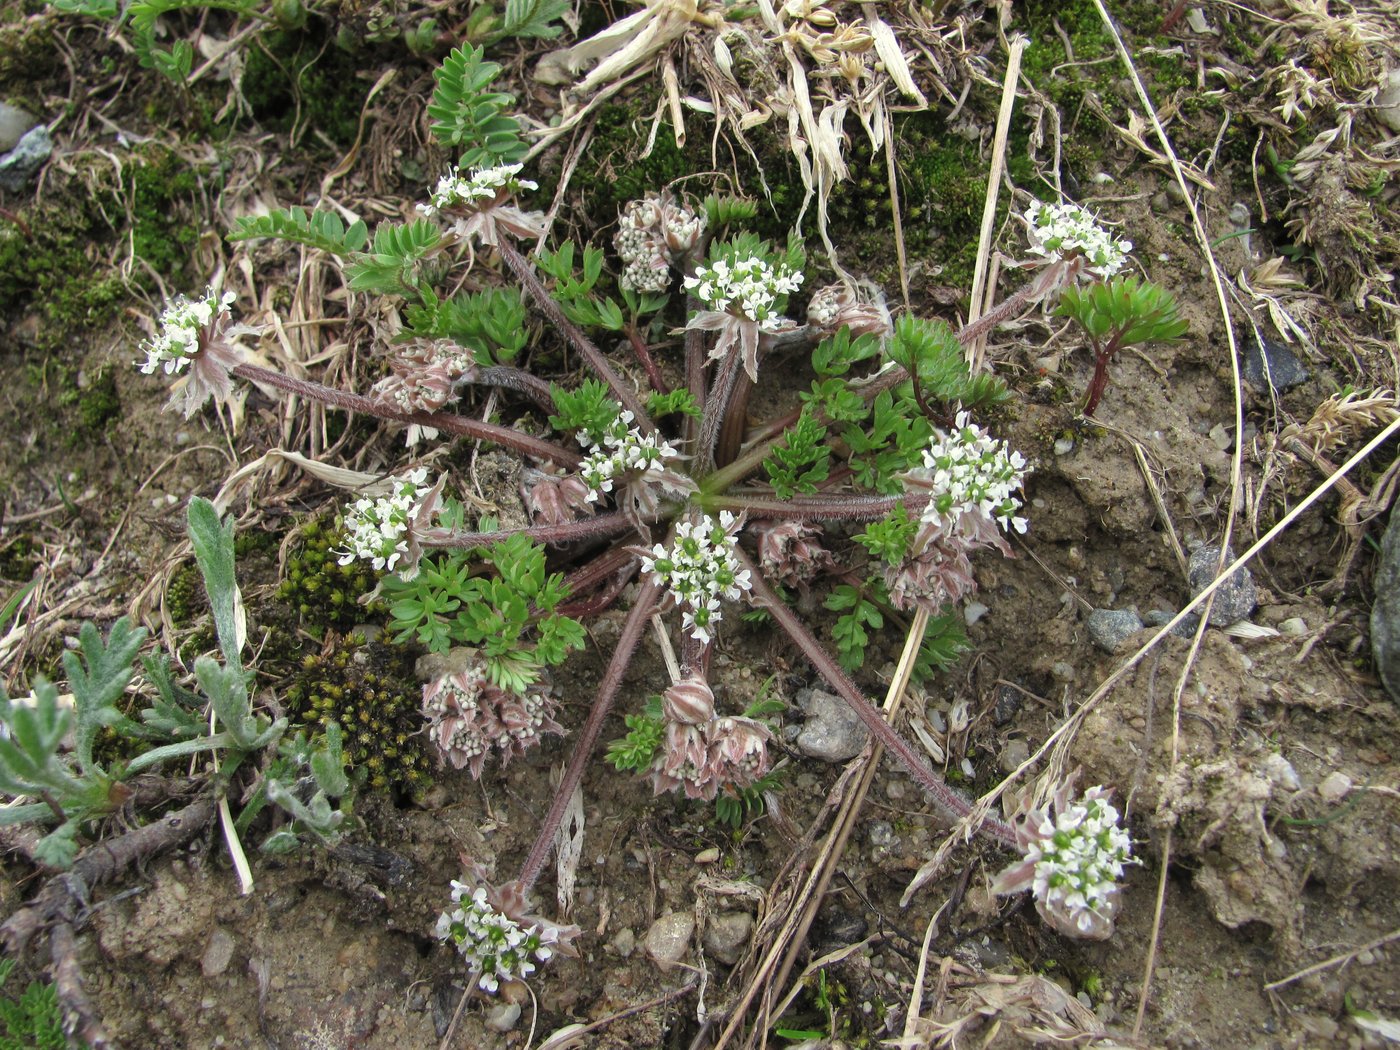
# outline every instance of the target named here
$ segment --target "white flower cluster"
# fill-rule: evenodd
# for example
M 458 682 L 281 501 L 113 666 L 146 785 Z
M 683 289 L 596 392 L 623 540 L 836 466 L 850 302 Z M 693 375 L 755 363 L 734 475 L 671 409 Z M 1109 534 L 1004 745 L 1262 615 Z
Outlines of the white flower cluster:
M 537 183 L 516 177 L 523 167 L 520 163 L 475 169 L 467 177 L 463 177 L 455 166 L 440 178 L 428 204 L 418 206 L 419 212 L 430 217 L 450 208 L 479 201 L 495 199 L 503 188 L 514 194 L 523 189 L 533 190 L 539 188 Z
M 559 931 L 540 922 L 526 928 L 491 905 L 486 888 L 473 889 L 458 881 L 452 879 L 452 898 L 457 907 L 440 915 L 436 925 L 436 934 L 441 940 L 452 940 L 473 971 L 479 972 L 478 987 L 490 993 L 498 992 L 501 981 L 523 980 L 536 970 L 536 962 L 548 962 L 554 955 Z
M 781 318 L 776 314 L 777 297 L 797 291 L 803 280 L 803 274 L 780 264 L 775 267 L 758 255 L 732 262 L 722 259 L 716 260 L 711 267 L 697 266 L 695 275 L 684 278 L 684 287 L 717 312 L 729 312 L 759 323 L 761 328 L 772 330 L 778 328 Z
M 1027 526 L 1026 518 L 1015 515 L 1023 503 L 1011 494 L 1021 488 L 1029 467 L 1020 452 L 1010 451 L 1006 442 L 994 439 L 969 420 L 967 411 L 961 411 L 955 418 L 956 429 L 951 435 L 937 434 L 923 455 L 924 467 L 930 476 L 931 498 L 921 517 L 928 523 L 950 522 L 955 525 L 964 514 L 980 514 L 995 521 L 1005 529 L 1025 533 Z
M 660 543 L 642 557 L 642 570 L 661 579 L 678 606 L 683 609 L 683 628 L 702 644 L 711 641 L 714 626 L 721 619 L 720 599 L 736 600 L 752 588 L 749 570 L 740 567 L 736 552 L 736 535 L 741 523 L 731 512 L 721 511 L 718 520 L 705 514 L 699 521 L 684 521 L 677 524 L 675 542 L 669 550 Z
M 600 503 L 605 494 L 613 491 L 615 481 L 626 478 L 664 473 L 666 460 L 678 457 L 679 452 L 656 433 L 643 436 L 639 429 L 630 425 L 634 416 L 629 410 L 623 410 L 610 428 L 595 440 L 591 434 L 580 432 L 579 440 L 591 450 L 579 468 L 579 475 L 588 489 L 587 498 L 590 503 Z
M 348 565 L 356 559 L 370 561 L 376 570 L 393 570 L 401 558 L 408 553 L 407 535 L 411 513 L 432 487 L 426 484 L 428 471 L 424 468 L 418 468 L 391 480 L 392 488 L 390 495 L 376 498 L 363 497 L 346 508 L 343 525 L 347 538 L 347 549 L 338 552 L 340 565 Z
M 157 337 L 142 344 L 148 358 L 138 366 L 144 374 L 152 374 L 161 366 L 167 375 L 183 371 L 199 348 L 200 333 L 235 300 L 234 292 L 228 291 L 220 295 L 209 288 L 203 298 L 193 300 L 181 295 L 170 302 L 159 318 L 161 332 Z
M 1133 246 L 1130 241 L 1116 239 L 1098 224 L 1094 215 L 1082 207 L 1070 203 L 1050 204 L 1034 200 L 1023 216 L 1029 225 L 1030 252 L 1054 262 L 1066 257 L 1081 256 L 1086 260 L 1088 271 L 1107 279 L 1122 269 Z
M 1122 876 L 1125 863 L 1131 863 L 1131 839 L 1119 825 L 1119 811 L 1107 801 L 1108 792 L 1099 786 L 1086 791 L 1082 801 L 1062 808 L 1053 821 L 1046 814 L 1034 830 L 1038 837 L 1028 844 L 1026 861 L 1034 865 L 1032 892 L 1044 910 L 1070 923 L 1074 928 L 1086 934 L 1112 917 L 1116 909 L 1117 880 Z
M 619 281 L 620 287 L 645 293 L 665 292 L 669 286 L 671 265 L 692 251 L 699 242 L 707 224 L 706 215 L 665 192 L 628 203 L 620 216 L 614 244 L 624 265 Z

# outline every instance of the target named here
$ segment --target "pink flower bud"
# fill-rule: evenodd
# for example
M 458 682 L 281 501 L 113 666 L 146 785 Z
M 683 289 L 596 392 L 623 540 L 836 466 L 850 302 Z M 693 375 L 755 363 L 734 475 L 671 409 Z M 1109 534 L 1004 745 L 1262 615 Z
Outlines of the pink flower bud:
M 666 721 L 692 725 L 702 725 L 715 717 L 715 708 L 713 692 L 704 680 L 697 678 L 688 678 L 670 687 L 662 694 L 662 707 Z

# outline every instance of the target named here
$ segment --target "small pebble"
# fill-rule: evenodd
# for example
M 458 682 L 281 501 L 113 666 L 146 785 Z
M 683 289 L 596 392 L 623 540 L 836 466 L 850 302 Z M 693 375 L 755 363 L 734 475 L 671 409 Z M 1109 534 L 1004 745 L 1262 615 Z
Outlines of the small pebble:
M 1339 771 L 1334 771 L 1320 782 L 1317 789 L 1319 796 L 1325 801 L 1331 803 L 1337 802 L 1344 798 L 1351 790 L 1353 783 L 1350 777 Z
M 679 962 L 689 949 L 695 927 L 694 916 L 688 912 L 672 912 L 657 919 L 648 931 L 645 938 L 645 950 L 657 967 L 663 971 L 668 970 Z
M 870 822 L 868 829 L 868 836 L 870 844 L 878 849 L 891 847 L 895 840 L 895 833 L 892 825 L 889 821 L 878 820 Z
M 1029 747 L 1027 741 L 1020 739 L 1013 739 L 1008 741 L 1000 757 L 1000 766 L 1003 772 L 1010 774 L 1029 758 Z
M 486 1011 L 485 1023 L 487 1027 L 494 1031 L 502 1033 L 512 1031 L 519 1022 L 522 1012 L 521 1004 L 501 1002 Z
M 222 929 L 215 929 L 212 933 L 201 961 L 202 972 L 206 978 L 216 977 L 226 971 L 231 961 L 236 945 L 234 938 Z
M 737 963 L 750 939 L 754 923 L 753 916 L 744 911 L 735 910 L 718 913 L 708 923 L 703 940 L 706 953 L 728 966 Z
M 610 943 L 609 947 L 617 955 L 622 958 L 629 958 L 636 948 L 636 935 L 631 929 L 624 927 L 615 934 Z
M 795 699 L 807 718 L 794 741 L 798 750 L 810 757 L 833 763 L 847 761 L 859 753 L 868 739 L 869 732 L 851 707 L 839 696 L 815 688 L 799 691 Z
M 1135 610 L 1094 609 L 1086 619 L 1086 626 L 1091 639 L 1099 648 L 1109 653 L 1114 653 L 1132 635 L 1143 628 L 1143 623 Z
M 701 851 L 695 856 L 694 861 L 697 865 L 705 865 L 714 863 L 719 859 L 720 855 L 719 848 L 711 847 Z
M 32 114 L 20 108 L 0 101 L 0 153 L 7 153 L 16 146 L 25 133 L 37 125 L 37 120 Z
M 1060 437 L 1055 440 L 1053 447 L 1054 455 L 1061 456 L 1067 455 L 1074 450 L 1075 444 L 1073 438 L 1067 437 Z
M 993 723 L 999 727 L 1009 724 L 1020 710 L 1023 701 L 1021 693 L 1017 690 L 1009 686 L 1001 686 L 997 689 L 992 712 Z
M 1210 625 L 1221 627 L 1228 626 L 1246 618 L 1254 609 L 1257 599 L 1257 588 L 1248 568 L 1240 568 L 1216 591 L 1209 619 Z M 1188 579 L 1193 597 L 1199 594 L 1215 580 L 1217 564 L 1222 551 L 1218 545 L 1204 545 L 1192 553 L 1188 565 Z M 1227 565 L 1235 560 L 1235 553 L 1226 546 L 1224 560 Z
M 986 605 L 976 601 L 972 601 L 967 603 L 964 609 L 964 616 L 966 624 L 969 626 L 976 624 L 989 610 Z
M 1293 636 L 1302 636 L 1308 633 L 1308 628 L 1305 620 L 1301 617 L 1292 617 L 1282 621 L 1279 625 L 1279 629 L 1282 634 Z

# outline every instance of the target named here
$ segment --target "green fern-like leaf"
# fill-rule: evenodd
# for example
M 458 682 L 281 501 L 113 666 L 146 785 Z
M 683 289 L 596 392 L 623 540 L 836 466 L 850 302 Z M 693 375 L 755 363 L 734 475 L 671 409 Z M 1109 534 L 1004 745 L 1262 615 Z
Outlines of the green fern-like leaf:
M 434 75 L 437 85 L 426 111 L 433 121 L 431 129 L 443 145 L 460 151 L 458 164 L 463 167 L 483 167 L 512 162 L 523 157 L 526 147 L 519 134 L 519 123 L 513 118 L 502 114 L 502 110 L 514 103 L 513 95 L 486 90 L 502 69 L 497 63 L 485 61 L 483 47 L 470 47 L 453 49 Z
M 363 250 L 368 240 L 367 228 L 362 220 L 358 220 L 347 229 L 337 213 L 330 211 L 307 211 L 299 206 L 285 210 L 279 210 L 262 216 L 244 217 L 237 220 L 234 231 L 227 236 L 231 242 L 264 238 L 276 238 L 306 245 L 342 257 Z

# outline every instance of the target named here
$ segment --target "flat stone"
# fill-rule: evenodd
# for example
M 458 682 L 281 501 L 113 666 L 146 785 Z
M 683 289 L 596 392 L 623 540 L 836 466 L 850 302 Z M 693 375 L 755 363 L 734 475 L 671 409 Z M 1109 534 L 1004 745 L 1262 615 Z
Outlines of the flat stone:
M 644 941 L 646 953 L 661 970 L 665 971 L 677 964 L 689 950 L 695 927 L 694 916 L 688 912 L 672 912 L 657 919 L 648 930 Z
M 1267 392 L 1271 387 L 1278 392 L 1284 392 L 1305 382 L 1310 378 L 1310 374 L 1300 358 L 1285 344 L 1267 339 L 1261 342 L 1251 335 L 1245 342 L 1242 373 L 1247 382 L 1260 392 Z
M 39 125 L 24 134 L 14 148 L 0 157 L 0 187 L 9 192 L 21 192 L 52 154 L 53 144 L 46 125 Z
M 0 101 L 0 153 L 6 153 L 13 149 L 27 132 L 34 128 L 39 121 L 26 110 Z
M 794 742 L 798 750 L 810 757 L 833 763 L 847 761 L 857 755 L 865 745 L 869 733 L 853 709 L 839 696 L 817 689 L 807 689 L 799 692 L 795 699 L 807 718 Z
M 1375 597 L 1371 615 L 1371 632 L 1372 650 L 1379 675 L 1385 687 L 1394 699 L 1400 699 L 1400 515 L 1393 515 L 1382 539 L 1380 557 L 1374 581 Z
M 216 928 L 211 934 L 201 961 L 202 972 L 206 978 L 216 977 L 225 972 L 229 966 L 236 946 L 236 940 L 224 930 Z
M 1235 573 L 1216 591 L 1209 619 L 1210 625 L 1220 627 L 1228 626 L 1246 618 L 1253 610 L 1257 601 L 1257 588 L 1248 569 L 1242 568 Z M 1191 555 L 1188 565 L 1188 579 L 1193 598 L 1215 581 L 1217 564 L 1220 559 L 1220 546 L 1211 544 L 1200 547 Z M 1234 551 L 1227 546 L 1224 559 L 1227 564 L 1235 559 Z
M 728 966 L 737 963 L 750 939 L 754 923 L 753 916 L 746 911 L 725 911 L 714 916 L 707 925 L 703 940 L 707 954 Z
M 1127 638 L 1143 628 L 1143 623 L 1135 610 L 1094 609 L 1086 618 L 1086 626 L 1091 639 L 1100 649 L 1113 654 Z

